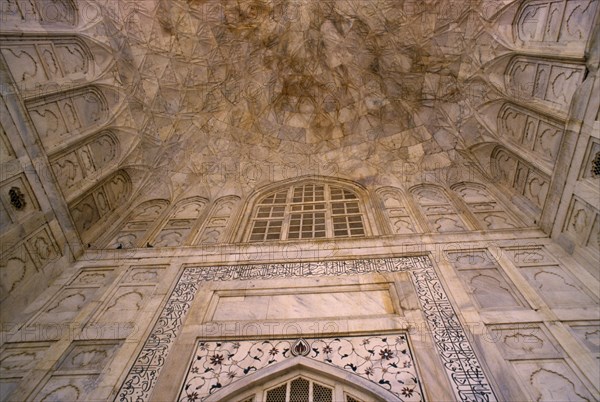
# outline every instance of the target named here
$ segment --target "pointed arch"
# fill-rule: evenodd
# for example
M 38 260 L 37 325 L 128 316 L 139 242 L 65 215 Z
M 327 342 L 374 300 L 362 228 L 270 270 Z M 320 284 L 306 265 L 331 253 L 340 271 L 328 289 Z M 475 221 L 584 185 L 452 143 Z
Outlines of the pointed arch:
M 410 206 L 401 190 L 397 188 L 388 186 L 377 189 L 376 193 L 379 197 L 382 204 L 384 213 L 386 216 L 386 220 L 389 225 L 392 234 L 407 234 L 420 232 L 419 220 Z
M 450 187 L 455 192 L 467 206 L 472 215 L 475 217 L 483 229 L 513 229 L 522 226 L 518 219 L 511 215 L 505 205 L 493 195 L 485 185 L 479 183 L 469 182 L 460 182 Z
M 169 201 L 165 199 L 152 199 L 138 204 L 135 208 L 120 225 L 120 228 L 108 243 L 108 248 L 131 248 L 141 246 L 143 242 L 156 222 L 160 220 L 164 211 L 169 206 Z
M 425 217 L 430 230 L 440 232 L 455 232 L 468 231 L 471 226 L 459 212 L 459 210 L 447 192 L 443 187 L 432 184 L 419 184 L 409 189 L 409 192 Z
M 153 235 L 149 241 L 153 246 L 162 247 L 171 247 L 185 245 L 193 229 L 203 213 L 205 208 L 208 203 L 207 199 L 200 197 L 191 197 L 179 201 L 172 209 L 169 214 L 168 220 L 162 225 L 160 231 L 155 235 Z

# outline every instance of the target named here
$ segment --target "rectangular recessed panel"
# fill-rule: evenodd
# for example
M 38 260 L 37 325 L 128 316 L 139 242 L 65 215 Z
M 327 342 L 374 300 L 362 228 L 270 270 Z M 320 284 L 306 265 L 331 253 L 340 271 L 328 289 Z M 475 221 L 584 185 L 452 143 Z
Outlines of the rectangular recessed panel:
M 225 320 L 286 319 L 293 319 L 331 317 L 371 316 L 377 314 L 394 314 L 394 310 L 388 289 L 384 290 L 373 290 L 321 293 L 302 293 L 291 289 L 289 294 L 230 296 L 220 295 L 212 320 L 216 321 Z

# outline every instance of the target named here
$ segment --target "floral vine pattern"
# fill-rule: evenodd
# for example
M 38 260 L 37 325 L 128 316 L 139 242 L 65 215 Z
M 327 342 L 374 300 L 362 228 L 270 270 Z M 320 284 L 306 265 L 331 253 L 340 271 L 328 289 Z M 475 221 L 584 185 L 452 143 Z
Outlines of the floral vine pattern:
M 406 333 L 372 337 L 354 337 L 315 339 L 306 339 L 309 347 L 305 357 L 337 367 L 374 382 L 391 392 L 390 398 L 396 397 L 401 401 L 414 402 L 424 400 L 420 381 L 417 376 L 412 355 Z M 292 351 L 295 344 L 294 340 L 236 341 L 214 342 L 202 341 L 198 343 L 179 398 L 179 402 L 191 402 L 200 401 L 230 384 L 261 369 L 295 356 Z
M 261 279 L 287 277 L 303 277 L 351 275 L 375 272 L 410 272 L 422 309 L 455 394 L 460 401 L 497 401 L 496 396 L 491 388 L 457 315 L 452 307 L 430 260 L 427 256 L 337 261 L 288 263 L 278 264 L 260 264 L 233 266 L 189 267 L 184 269 L 180 278 L 116 397 L 114 401 L 134 401 L 139 402 L 148 400 L 171 347 L 179 333 L 198 288 L 198 284 L 203 281 L 220 281 Z M 215 353 L 212 357 L 214 362 L 222 365 L 228 355 Z M 416 387 L 411 396 L 402 396 L 402 390 L 398 393 L 404 398 L 411 398 L 415 395 L 422 395 L 419 384 L 418 393 Z M 378 351 L 376 357 L 386 359 Z M 371 374 L 366 377 L 373 380 L 375 374 Z

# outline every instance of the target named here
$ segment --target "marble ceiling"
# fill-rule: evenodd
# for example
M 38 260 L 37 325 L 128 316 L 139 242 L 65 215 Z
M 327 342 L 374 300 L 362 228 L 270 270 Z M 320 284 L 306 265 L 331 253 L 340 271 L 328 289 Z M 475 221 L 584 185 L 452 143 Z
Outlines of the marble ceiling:
M 191 183 L 206 184 L 204 192 L 214 192 L 214 185 L 231 179 L 250 189 L 258 183 L 303 174 L 339 175 L 366 183 L 387 184 L 391 176 L 403 175 L 409 165 L 412 173 L 445 169 L 463 160 L 460 152 L 467 148 L 463 136 L 465 122 L 474 112 L 473 99 L 488 96 L 474 85 L 483 65 L 501 49 L 498 41 L 487 40 L 490 21 L 510 1 L 402 0 L 379 1 L 353 0 L 320 1 L 258 0 L 248 1 L 154 0 L 129 2 L 94 2 L 102 21 L 90 25 L 86 34 L 107 47 L 114 57 L 111 80 L 126 98 L 128 121 L 141 135 L 123 165 L 149 168 L 159 184 L 168 181 L 171 188 L 186 187 Z

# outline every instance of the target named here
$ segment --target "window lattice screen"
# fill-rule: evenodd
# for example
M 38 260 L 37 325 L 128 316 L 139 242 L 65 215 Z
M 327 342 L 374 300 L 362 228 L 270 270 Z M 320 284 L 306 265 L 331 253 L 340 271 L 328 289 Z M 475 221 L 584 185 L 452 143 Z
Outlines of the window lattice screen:
M 260 200 L 254 212 L 251 231 L 249 240 L 253 242 L 341 237 L 360 237 L 366 235 L 363 213 L 357 195 L 350 190 L 325 184 L 306 184 L 294 186 L 269 195 Z
M 329 387 L 319 384 L 305 378 L 299 377 L 276 387 L 266 391 L 265 402 L 333 402 L 333 389 Z

